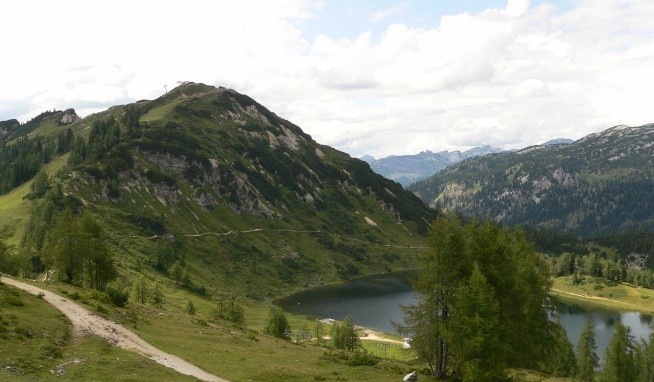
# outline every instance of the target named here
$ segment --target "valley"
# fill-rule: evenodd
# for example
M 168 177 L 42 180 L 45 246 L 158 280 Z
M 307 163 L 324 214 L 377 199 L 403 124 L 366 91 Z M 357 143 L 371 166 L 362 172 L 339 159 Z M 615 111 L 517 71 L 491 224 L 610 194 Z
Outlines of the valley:
M 139 359 L 147 365 L 136 371 L 140 380 L 189 380 L 185 373 L 203 380 L 258 381 L 396 381 L 416 369 L 424 380 L 435 374 L 459 376 L 468 366 L 466 357 L 494 358 L 493 379 L 512 372 L 525 380 L 543 378 L 554 381 L 571 374 L 574 352 L 559 324 L 548 321 L 544 307 L 551 295 L 570 302 L 651 313 L 654 281 L 651 232 L 652 126 L 613 128 L 576 141 L 479 156 L 481 151 L 453 154 L 457 163 L 407 189 L 373 172 L 367 163 L 314 141 L 309 135 L 244 94 L 225 88 L 186 82 L 157 99 L 118 106 L 80 119 L 73 110 L 47 112 L 24 124 L 8 121 L 9 131 L 1 137 L 3 193 L 0 197 L 0 271 L 23 279 L 2 278 L 0 301 L 0 343 L 19 350 L 1 361 L 0 377 L 15 380 L 97 377 L 99 381 L 129 380 Z M 424 297 L 416 300 L 407 284 L 399 288 L 411 305 L 416 327 L 405 329 L 418 337 L 416 350 L 403 349 L 397 334 L 378 335 L 370 329 L 393 332 L 384 303 L 374 302 L 368 309 L 358 299 L 347 306 L 357 324 L 372 315 L 386 322 L 355 330 L 352 348 L 339 348 L 336 341 L 346 317 L 299 310 L 310 302 L 291 300 L 300 290 L 318 300 L 345 286 L 345 295 L 352 294 L 350 286 L 416 268 L 421 275 L 414 287 Z M 80 320 L 68 320 L 43 302 L 62 304 L 63 300 L 83 307 L 83 314 L 101 325 L 80 330 Z M 466 311 L 470 314 L 454 316 L 458 330 L 429 327 L 446 315 L 423 322 L 418 309 Z M 286 307 L 288 337 L 276 338 L 269 329 L 276 303 Z M 421 352 L 421 340 L 453 342 L 454 354 Z M 462 345 L 473 338 L 496 350 L 481 356 Z M 35 297 L 9 287 L 46 289 Z M 114 335 L 122 330 L 139 336 L 123 342 Z M 423 298 L 441 287 L 442 300 Z M 497 345 L 521 342 L 521 351 Z M 529 329 L 534 338 L 526 338 L 517 328 Z M 399 311 L 391 320 L 401 320 L 408 313 Z M 318 318 L 338 318 L 333 326 Z M 289 295 L 290 306 L 279 299 Z M 436 331 L 424 337 L 423 328 Z M 450 339 L 466 332 L 457 342 Z

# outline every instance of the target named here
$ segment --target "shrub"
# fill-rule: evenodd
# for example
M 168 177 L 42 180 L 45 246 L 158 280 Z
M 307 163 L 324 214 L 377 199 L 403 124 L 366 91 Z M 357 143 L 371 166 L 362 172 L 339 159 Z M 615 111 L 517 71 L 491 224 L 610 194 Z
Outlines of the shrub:
M 110 299 L 113 304 L 118 307 L 123 307 L 127 304 L 129 297 L 129 293 L 125 290 L 109 287 L 106 292 Z
M 244 325 L 244 309 L 240 303 L 232 296 L 228 297 L 224 296 L 219 296 L 217 307 L 213 310 L 213 319 L 219 319 L 226 320 L 240 325 Z
M 351 356 L 347 363 L 348 365 L 353 366 L 373 366 L 380 362 L 378 358 L 368 353 L 364 352 L 354 352 Z
M 264 332 L 269 335 L 279 338 L 287 338 L 286 333 L 290 330 L 290 326 L 288 322 L 287 318 L 281 308 L 276 306 L 272 306 L 269 311 L 268 317 L 268 321 L 264 329 Z
M 192 301 L 190 300 L 189 300 L 186 307 L 186 312 L 191 315 L 195 315 L 196 313 L 196 309 Z

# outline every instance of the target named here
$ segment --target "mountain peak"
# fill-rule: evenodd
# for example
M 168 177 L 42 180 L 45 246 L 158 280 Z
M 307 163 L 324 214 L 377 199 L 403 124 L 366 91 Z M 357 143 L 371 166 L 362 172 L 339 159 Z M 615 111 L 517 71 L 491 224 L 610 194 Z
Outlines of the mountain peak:
M 452 151 L 445 150 L 438 152 L 433 152 L 429 150 L 425 150 L 413 155 L 393 155 L 370 162 L 371 168 L 379 174 L 398 182 L 405 187 L 412 183 L 428 177 L 449 166 L 471 157 L 479 156 L 497 152 L 502 150 L 486 145 L 485 146 L 472 148 L 464 152 L 458 150 Z
M 413 185 L 409 188 L 431 205 L 439 204 L 445 209 L 482 218 L 490 218 L 502 224 L 542 226 L 554 229 L 575 231 L 583 235 L 596 235 L 608 232 L 618 232 L 638 227 L 654 227 L 654 144 L 654 124 L 637 127 L 617 126 L 587 136 L 570 144 L 532 146 L 518 151 L 470 159 L 455 165 L 426 180 Z

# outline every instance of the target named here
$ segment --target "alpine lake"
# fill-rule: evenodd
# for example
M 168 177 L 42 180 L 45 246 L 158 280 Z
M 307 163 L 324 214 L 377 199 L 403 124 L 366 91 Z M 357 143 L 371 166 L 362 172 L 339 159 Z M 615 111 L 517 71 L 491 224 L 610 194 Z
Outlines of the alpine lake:
M 348 315 L 357 325 L 388 333 L 396 333 L 393 323 L 403 323 L 403 312 L 401 306 L 414 305 L 417 296 L 411 286 L 411 279 L 415 276 L 415 272 L 399 272 L 365 277 L 343 284 L 313 288 L 279 300 L 278 303 L 284 310 L 323 319 L 329 318 L 342 321 Z M 558 317 L 565 330 L 571 343 L 575 347 L 586 320 L 590 319 L 594 327 L 598 357 L 602 358 L 615 329 L 615 324 L 620 321 L 631 329 L 631 334 L 636 340 L 647 339 L 652 331 L 652 316 L 635 312 L 622 312 L 583 307 L 555 301 L 552 317 Z

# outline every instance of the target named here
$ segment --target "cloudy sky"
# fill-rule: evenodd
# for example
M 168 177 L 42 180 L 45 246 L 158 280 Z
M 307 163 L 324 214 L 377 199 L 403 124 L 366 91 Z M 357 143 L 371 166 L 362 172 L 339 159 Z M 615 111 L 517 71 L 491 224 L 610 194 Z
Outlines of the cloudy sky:
M 507 149 L 524 147 L 558 137 L 577 138 L 618 124 L 637 125 L 654 122 L 654 0 L 377 0 L 159 1 L 16 0 L 0 2 L 0 120 L 16 118 L 23 122 L 45 110 L 74 108 L 83 116 L 115 105 L 157 97 L 183 80 L 229 87 L 252 97 L 279 115 L 299 125 L 321 143 L 331 145 L 354 156 L 369 154 L 378 157 L 394 154 L 411 154 L 426 150 L 463 149 L 486 144 Z

